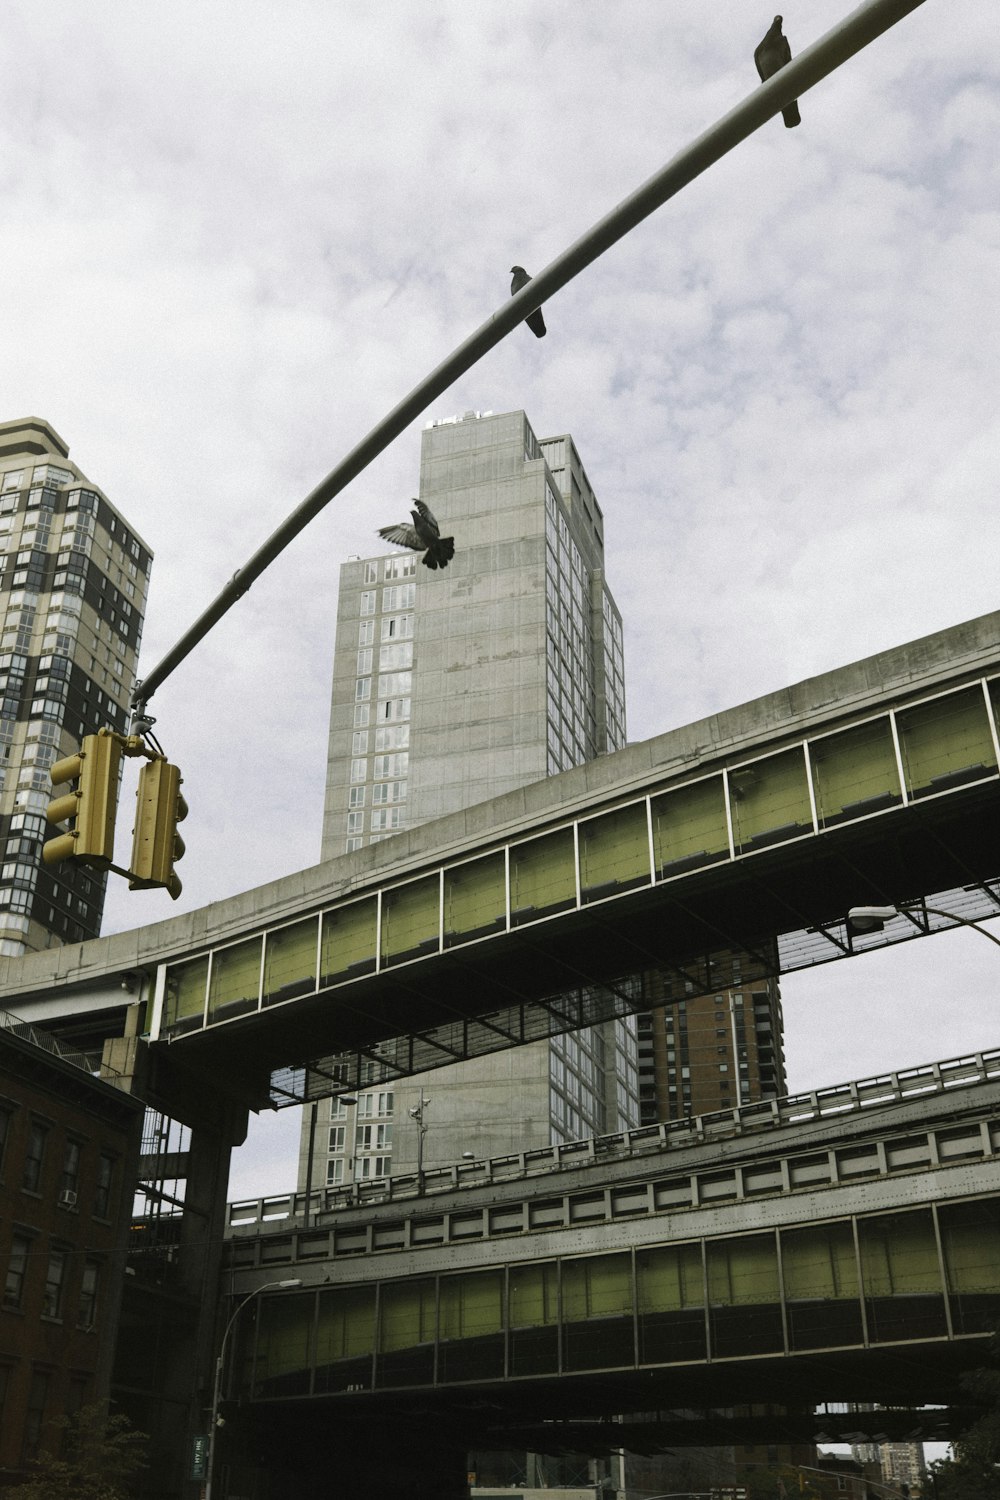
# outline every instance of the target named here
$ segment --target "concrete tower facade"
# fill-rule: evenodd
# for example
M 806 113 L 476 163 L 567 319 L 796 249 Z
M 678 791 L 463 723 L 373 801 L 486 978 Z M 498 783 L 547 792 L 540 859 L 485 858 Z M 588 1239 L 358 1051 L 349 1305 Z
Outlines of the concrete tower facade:
M 339 854 L 562 771 L 625 744 L 624 664 L 621 617 L 604 577 L 604 520 L 571 436 L 538 439 L 523 412 L 474 414 L 431 424 L 423 434 L 419 494 L 457 545 L 449 567 L 434 573 L 408 552 L 349 561 L 341 568 L 323 841 L 324 856 Z M 300 1185 L 333 1186 L 437 1162 L 454 1161 L 466 1150 L 482 1155 L 529 1149 L 638 1123 L 635 1021 L 629 1020 L 436 1071 L 420 1081 L 360 1092 L 357 1105 L 328 1100 L 306 1115 L 300 1162 Z
M 603 517 L 570 436 L 538 441 L 522 411 L 497 416 L 472 414 L 424 430 L 419 494 L 456 542 L 456 557 L 446 570 L 431 572 L 410 552 L 347 562 L 341 570 L 322 854 L 332 856 L 570 768 L 625 744 L 624 668 L 621 618 L 604 578 Z
M 52 831 L 44 812 L 53 795 L 48 769 L 56 760 L 75 752 L 82 737 L 105 726 L 123 732 L 138 656 L 152 553 L 111 503 L 70 458 L 67 445 L 47 421 L 31 418 L 0 424 L 0 834 L 5 859 L 0 870 L 0 956 L 96 937 L 100 930 L 107 876 L 65 861 L 49 870 L 41 864 L 41 846 Z

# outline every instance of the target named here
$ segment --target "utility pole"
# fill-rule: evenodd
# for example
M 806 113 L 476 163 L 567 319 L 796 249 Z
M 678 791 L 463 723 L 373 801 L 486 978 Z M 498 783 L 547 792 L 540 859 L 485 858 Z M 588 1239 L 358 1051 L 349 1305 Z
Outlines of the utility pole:
M 417 1186 L 418 1194 L 422 1194 L 424 1190 L 424 1171 L 423 1162 L 424 1140 L 428 1127 L 424 1121 L 424 1112 L 431 1102 L 430 1098 L 425 1095 L 421 1084 L 418 1104 L 410 1108 L 408 1114 L 417 1122 Z

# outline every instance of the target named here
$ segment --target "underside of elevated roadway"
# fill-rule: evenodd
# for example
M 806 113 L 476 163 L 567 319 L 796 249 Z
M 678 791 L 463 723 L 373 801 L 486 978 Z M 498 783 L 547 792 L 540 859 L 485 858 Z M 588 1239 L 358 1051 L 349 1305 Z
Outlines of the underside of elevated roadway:
M 465 1400 L 395 1392 L 379 1404 L 365 1399 L 363 1412 L 346 1401 L 313 1400 L 226 1408 L 227 1447 L 234 1457 L 234 1480 L 241 1461 L 255 1469 L 278 1473 L 300 1500 L 356 1493 L 380 1500 L 408 1493 L 445 1497 L 461 1495 L 470 1453 L 508 1450 L 599 1457 L 621 1450 L 642 1455 L 669 1453 L 693 1446 L 846 1442 L 862 1428 L 892 1441 L 950 1442 L 983 1413 L 976 1406 L 946 1404 L 960 1387 L 961 1374 L 984 1363 L 984 1340 L 974 1340 L 962 1346 L 914 1345 L 871 1361 L 838 1354 L 784 1362 L 780 1373 L 763 1361 L 740 1361 L 721 1381 L 718 1371 L 651 1372 L 623 1379 L 596 1376 L 545 1381 L 512 1402 L 509 1391 L 480 1384 Z M 815 1407 L 838 1388 L 844 1392 L 844 1407 L 832 1410 Z M 941 1392 L 941 1406 L 921 1405 L 930 1383 Z
M 838 1351 L 801 1357 L 732 1361 L 729 1367 L 566 1376 L 524 1383 L 515 1395 L 509 1385 L 480 1383 L 465 1392 L 390 1392 L 380 1399 L 369 1394 L 353 1407 L 348 1398 L 314 1398 L 278 1403 L 250 1402 L 253 1425 L 280 1433 L 321 1424 L 377 1433 L 397 1421 L 415 1428 L 424 1423 L 453 1434 L 461 1447 L 491 1449 L 523 1447 L 536 1452 L 605 1452 L 624 1447 L 637 1451 L 705 1444 L 811 1442 L 822 1432 L 826 1441 L 846 1441 L 845 1434 L 859 1428 L 859 1407 L 878 1406 L 877 1424 L 869 1412 L 867 1420 L 894 1440 L 951 1441 L 983 1411 L 962 1393 L 961 1376 L 988 1364 L 987 1336 L 945 1346 L 940 1341 L 909 1344 L 896 1350 Z

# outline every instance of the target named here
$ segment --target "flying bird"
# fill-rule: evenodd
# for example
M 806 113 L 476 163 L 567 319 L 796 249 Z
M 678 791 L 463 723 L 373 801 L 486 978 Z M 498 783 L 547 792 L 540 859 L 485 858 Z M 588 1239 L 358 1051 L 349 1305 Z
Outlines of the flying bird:
M 546 335 L 546 328 L 541 310 L 538 308 L 529 313 L 525 320 L 528 326 L 538 339 Z M 511 295 L 513 296 L 531 281 L 529 274 L 520 265 L 514 265 L 511 269 L 512 274 Z
M 792 60 L 789 42 L 782 32 L 782 15 L 776 15 L 772 24 L 754 52 L 754 60 L 761 80 L 766 81 Z M 797 101 L 793 101 L 781 110 L 785 126 L 789 128 L 799 125 L 801 120 Z
M 438 523 L 428 506 L 419 499 L 413 499 L 412 504 L 412 525 L 401 523 L 379 529 L 378 534 L 382 539 L 396 545 L 424 553 L 422 563 L 432 570 L 445 567 L 455 554 L 454 537 L 441 537 Z

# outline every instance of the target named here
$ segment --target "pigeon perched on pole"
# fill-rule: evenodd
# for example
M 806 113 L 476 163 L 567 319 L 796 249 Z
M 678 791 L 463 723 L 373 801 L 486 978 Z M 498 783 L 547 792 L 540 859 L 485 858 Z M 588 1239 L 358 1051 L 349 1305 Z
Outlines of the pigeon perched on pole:
M 411 513 L 413 525 L 401 523 L 379 529 L 378 534 L 382 539 L 396 545 L 424 553 L 422 563 L 432 570 L 445 567 L 455 554 L 454 537 L 441 537 L 438 523 L 428 506 L 418 499 L 413 499 Z
M 789 42 L 782 32 L 782 15 L 776 15 L 772 24 L 754 52 L 754 60 L 761 80 L 766 81 L 792 60 Z M 801 120 L 797 101 L 793 101 L 781 110 L 785 126 L 789 128 L 799 125 Z
M 528 313 L 525 320 L 528 326 L 538 339 L 546 335 L 546 328 L 540 308 Z M 511 269 L 512 274 L 511 295 L 513 296 L 531 281 L 530 275 L 520 265 L 514 265 Z

